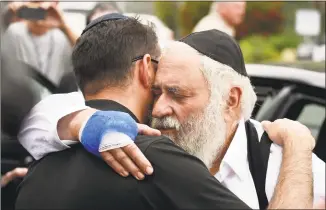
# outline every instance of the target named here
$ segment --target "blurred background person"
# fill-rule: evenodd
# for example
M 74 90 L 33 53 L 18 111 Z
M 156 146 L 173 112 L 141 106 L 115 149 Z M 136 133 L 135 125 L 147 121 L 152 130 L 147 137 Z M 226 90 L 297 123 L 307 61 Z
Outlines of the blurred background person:
M 15 15 L 15 11 L 25 3 L 23 2 L 1 2 L 1 8 L 3 8 L 2 12 L 1 10 L 2 19 L 1 17 L 2 23 L 2 30 L 6 30 L 11 23 L 17 22 L 23 20 L 21 19 Z
M 198 23 L 193 30 L 193 32 L 206 31 L 204 30 L 216 29 L 220 30 L 226 33 L 231 36 L 235 36 L 235 26 L 239 25 L 243 21 L 246 9 L 246 2 L 214 2 L 211 6 L 209 14 L 202 18 Z
M 124 13 L 124 15 L 132 17 L 137 17 L 137 18 L 142 24 L 149 25 L 154 25 L 154 31 L 156 32 L 159 42 L 160 47 L 164 48 L 163 47 L 167 44 L 167 42 L 175 40 L 174 39 L 174 33 L 169 27 L 168 28 L 164 22 L 163 22 L 157 17 L 153 15 L 144 14 L 130 13 Z
M 70 30 L 70 27 L 65 22 L 62 13 L 58 7 L 58 2 L 39 2 L 26 2 L 14 8 L 14 14 L 24 20 L 9 25 L 1 40 L 1 52 L 26 63 L 36 68 L 52 82 L 57 85 L 64 72 L 72 71 L 71 58 L 72 47 L 78 37 Z M 22 7 L 25 9 L 23 13 Z
M 87 25 L 92 21 L 97 18 L 106 14 L 115 13 L 122 13 L 121 9 L 118 6 L 116 2 L 100 2 L 102 3 L 97 3 L 92 10 L 90 10 L 86 18 L 86 25 Z

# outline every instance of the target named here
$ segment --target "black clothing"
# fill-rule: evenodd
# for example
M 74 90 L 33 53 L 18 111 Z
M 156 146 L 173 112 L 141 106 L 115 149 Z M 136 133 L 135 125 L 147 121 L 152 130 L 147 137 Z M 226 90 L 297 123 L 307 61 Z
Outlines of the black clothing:
M 56 93 L 68 93 L 78 91 L 78 87 L 76 78 L 74 72 L 69 72 L 65 74 L 64 74 L 61 79 L 58 87 L 56 91 Z
M 248 161 L 249 167 L 254 183 L 256 190 L 257 197 L 259 202 L 260 209 L 266 209 L 269 203 L 267 197 L 265 188 L 268 163 L 270 153 L 270 149 L 272 142 L 268 136 L 268 135 L 265 131 L 263 134 L 260 141 L 259 140 L 258 134 L 254 125 L 249 120 L 245 122 L 245 126 L 247 138 L 247 147 Z
M 142 182 L 130 176 L 126 178 L 122 177 L 111 169 L 103 160 L 89 153 L 79 144 L 67 150 L 50 154 L 38 161 L 31 167 L 20 187 L 16 204 L 16 209 L 161 209 L 165 210 L 180 209 L 246 209 L 250 208 L 212 176 L 202 161 L 186 152 L 164 136 L 155 137 L 139 135 L 134 142 L 154 166 L 154 174 L 146 177 Z M 115 102 L 102 100 L 88 101 L 86 104 L 96 109 L 130 112 L 124 107 Z M 136 120 L 135 116 L 131 116 Z

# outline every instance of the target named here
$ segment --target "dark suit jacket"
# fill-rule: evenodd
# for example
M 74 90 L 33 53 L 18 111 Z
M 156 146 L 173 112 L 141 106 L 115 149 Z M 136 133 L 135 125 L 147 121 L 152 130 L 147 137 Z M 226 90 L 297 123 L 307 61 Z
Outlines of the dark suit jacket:
M 245 209 L 249 207 L 245 204 L 226 188 L 219 183 L 210 173 L 202 161 L 190 155 L 167 138 L 163 136 L 158 137 L 144 136 L 138 136 L 135 142 L 150 161 L 154 168 L 154 175 L 146 177 L 144 181 L 138 181 L 132 177 L 123 178 L 112 170 L 103 160 L 87 152 L 81 145 L 77 145 L 70 149 L 50 154 L 39 161 L 31 168 L 20 188 L 16 204 L 16 209 L 124 209 L 161 209 L 165 210 L 178 209 Z M 127 112 L 136 120 L 135 116 L 125 107 L 115 102 L 102 100 L 87 102 L 90 106 L 104 110 L 114 110 Z

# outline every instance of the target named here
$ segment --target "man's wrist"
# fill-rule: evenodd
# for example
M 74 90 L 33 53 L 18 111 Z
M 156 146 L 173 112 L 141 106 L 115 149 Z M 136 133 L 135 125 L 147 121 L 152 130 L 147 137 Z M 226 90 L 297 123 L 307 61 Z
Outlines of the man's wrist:
M 89 109 L 82 110 L 76 113 L 73 117 L 69 125 L 69 129 L 74 139 L 78 139 L 80 142 L 79 136 L 80 130 L 85 122 L 97 111 L 96 109 L 88 108 Z
M 69 28 L 67 24 L 66 23 L 62 23 L 61 27 L 60 25 L 60 30 L 64 33 L 66 34 L 68 32 Z
M 58 121 L 57 126 L 58 135 L 61 140 L 72 140 L 79 141 L 79 132 L 83 124 L 83 122 L 87 121 L 92 114 L 97 111 L 94 109 L 89 108 L 78 111 L 77 111 L 65 116 Z
M 314 145 L 312 142 L 315 141 L 311 135 L 311 137 L 307 136 L 294 136 L 288 135 L 284 141 L 284 149 L 292 150 L 296 151 L 309 152 L 311 153 L 313 151 Z M 301 138 L 301 140 L 299 139 L 298 141 L 298 138 Z

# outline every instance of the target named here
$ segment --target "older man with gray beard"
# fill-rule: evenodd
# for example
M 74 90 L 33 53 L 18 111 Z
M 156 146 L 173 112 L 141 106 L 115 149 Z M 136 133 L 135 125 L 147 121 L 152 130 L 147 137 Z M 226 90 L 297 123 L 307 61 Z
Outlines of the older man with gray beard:
M 261 208 L 261 200 L 268 199 L 267 204 L 272 198 L 281 199 L 278 194 L 280 188 L 276 184 L 278 178 L 289 186 L 300 186 L 297 190 L 291 189 L 291 194 L 295 197 L 299 198 L 301 193 L 300 189 L 307 189 L 308 180 L 306 175 L 313 172 L 314 180 L 314 196 L 315 200 L 325 195 L 323 185 L 325 176 L 324 169 L 326 165 L 314 156 L 306 155 L 305 150 L 311 153 L 313 146 L 307 144 L 312 139 L 307 135 L 307 128 L 298 125 L 294 122 L 289 121 L 275 122 L 272 127 L 278 127 L 278 131 L 273 134 L 269 133 L 274 140 L 281 139 L 276 133 L 283 133 L 282 137 L 287 134 L 299 142 L 295 144 L 297 157 L 290 162 L 284 160 L 283 164 L 289 164 L 292 173 L 287 173 L 281 168 L 282 158 L 287 158 L 294 154 L 287 150 L 289 143 L 284 141 L 284 150 L 275 144 L 268 148 L 270 154 L 266 178 L 266 191 L 264 182 L 261 186 L 261 179 L 255 179 L 256 173 L 251 170 L 253 165 L 250 161 L 252 155 L 248 146 L 259 142 L 263 135 L 263 127 L 257 122 L 249 119 L 256 100 L 256 96 L 245 71 L 241 50 L 234 40 L 222 32 L 214 30 L 192 34 L 167 48 L 160 61 L 152 89 L 155 96 L 152 125 L 171 138 L 177 144 L 190 153 L 201 159 L 216 178 L 249 206 L 253 208 Z M 35 145 L 29 138 L 47 139 L 47 147 L 51 147 L 52 151 L 70 148 L 59 139 L 83 139 L 85 124 L 92 123 L 87 121 L 90 115 L 74 120 L 74 115 L 61 118 L 67 114 L 86 108 L 81 95 L 73 94 L 64 96 L 57 95 L 38 106 L 27 120 L 27 123 L 20 136 L 20 141 L 37 159 L 45 155 L 34 149 Z M 102 142 L 107 141 L 108 148 L 113 149 L 101 155 L 119 174 L 122 167 L 115 167 L 117 162 L 114 155 L 115 149 L 112 145 L 112 140 L 102 139 Z M 310 207 L 308 197 L 282 201 L 283 208 Z M 54 100 L 63 102 L 58 104 L 66 108 L 56 107 L 56 113 L 48 113 L 41 109 L 50 108 Z M 119 153 L 127 151 L 128 147 L 125 143 L 119 144 L 120 139 L 112 139 L 121 147 Z M 71 134 L 66 134 L 60 129 L 65 125 L 72 128 Z M 142 157 L 134 154 L 137 163 L 142 162 Z M 139 166 L 142 170 L 149 166 L 146 160 L 144 166 Z M 263 187 L 264 191 L 258 191 L 257 186 Z M 31 130 L 29 124 L 30 120 L 34 122 Z M 301 131 L 306 139 L 299 138 Z M 313 169 L 308 167 L 313 159 Z M 46 130 L 55 132 L 51 135 L 47 132 L 45 137 Z M 266 128 L 272 130 L 271 125 L 267 124 Z M 122 162 L 129 158 L 124 155 Z M 286 126 L 285 131 L 279 126 Z M 301 183 L 297 182 L 292 181 L 301 179 Z M 276 208 L 281 206 L 268 206 Z M 56 134 L 58 124 L 58 136 Z

